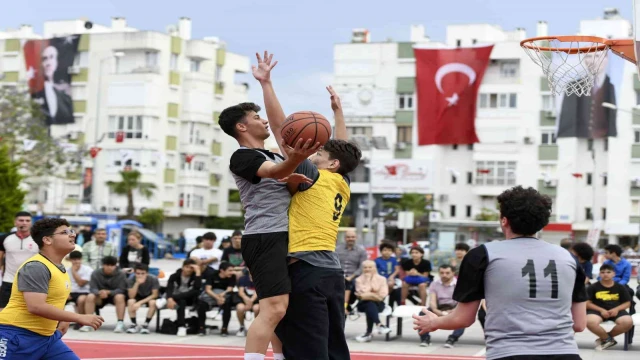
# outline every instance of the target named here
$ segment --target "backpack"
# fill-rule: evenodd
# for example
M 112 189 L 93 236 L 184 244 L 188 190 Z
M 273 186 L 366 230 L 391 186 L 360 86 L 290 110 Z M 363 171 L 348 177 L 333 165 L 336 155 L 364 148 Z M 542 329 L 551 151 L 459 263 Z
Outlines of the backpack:
M 167 318 L 165 318 L 162 323 L 160 330 L 160 333 L 165 334 L 176 335 L 178 330 L 178 327 L 176 321 L 173 321 Z

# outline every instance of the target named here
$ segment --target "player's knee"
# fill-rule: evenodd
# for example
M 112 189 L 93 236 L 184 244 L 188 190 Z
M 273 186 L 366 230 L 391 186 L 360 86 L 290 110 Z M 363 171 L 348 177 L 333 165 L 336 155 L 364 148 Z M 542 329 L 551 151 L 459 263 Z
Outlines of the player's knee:
M 95 302 L 96 298 L 96 295 L 92 293 L 88 295 L 87 294 L 86 301 L 89 302 Z
M 422 283 L 418 285 L 419 290 L 423 290 L 426 289 L 427 285 L 427 283 Z
M 632 328 L 630 327 L 634 324 L 633 323 L 631 316 L 622 316 L 616 320 L 616 324 L 617 324 L 625 328 Z
M 151 300 L 148 302 L 148 306 L 151 310 L 152 309 L 156 307 L 156 300 Z
M 128 299 L 127 302 L 128 305 L 130 306 L 134 304 L 135 304 L 136 300 L 134 299 Z
M 114 302 L 120 302 L 124 303 L 126 298 L 124 294 L 116 294 L 114 297 Z M 135 303 L 135 300 L 134 301 Z
M 245 310 L 245 305 L 242 303 L 236 305 L 236 312 L 241 313 L 239 312 L 244 312 Z

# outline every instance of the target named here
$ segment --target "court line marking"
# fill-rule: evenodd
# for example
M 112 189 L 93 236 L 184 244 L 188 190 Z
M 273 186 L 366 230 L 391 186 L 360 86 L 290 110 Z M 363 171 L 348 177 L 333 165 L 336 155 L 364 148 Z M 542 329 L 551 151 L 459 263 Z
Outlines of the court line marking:
M 473 356 L 478 357 L 484 357 L 486 354 L 486 347 L 483 347 L 480 351 L 473 355 Z

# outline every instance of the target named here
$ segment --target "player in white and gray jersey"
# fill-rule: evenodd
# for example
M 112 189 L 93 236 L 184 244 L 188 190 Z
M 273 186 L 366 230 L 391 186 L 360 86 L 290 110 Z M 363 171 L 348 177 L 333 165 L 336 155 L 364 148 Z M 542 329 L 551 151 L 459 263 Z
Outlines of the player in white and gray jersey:
M 586 303 L 585 276 L 582 268 L 567 250 L 536 238 L 535 234 L 547 225 L 551 210 L 551 200 L 531 188 L 525 189 L 519 186 L 503 192 L 498 198 L 500 209 L 500 223 L 506 240 L 484 244 L 470 251 L 463 259 L 457 284 L 453 297 L 460 304 L 451 314 L 438 318 L 434 313 L 415 317 L 414 325 L 421 333 L 438 329 L 452 329 L 468 327 L 473 324 L 481 300 L 485 298 L 487 307 L 485 334 L 487 349 L 487 360 L 503 359 L 516 360 L 576 360 L 580 359 L 573 332 L 582 332 L 586 326 Z

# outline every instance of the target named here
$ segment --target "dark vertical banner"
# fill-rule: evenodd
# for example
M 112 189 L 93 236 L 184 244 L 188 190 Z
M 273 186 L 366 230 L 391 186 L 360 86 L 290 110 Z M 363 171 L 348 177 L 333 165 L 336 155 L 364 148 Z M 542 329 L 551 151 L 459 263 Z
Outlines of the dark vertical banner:
M 69 72 L 69 67 L 73 66 L 78 50 L 80 36 L 76 35 L 42 40 L 30 40 L 26 42 L 23 48 L 29 88 L 31 96 L 42 108 L 47 120 L 47 125 L 57 125 L 74 123 L 71 89 L 72 76 Z
M 91 203 L 92 191 L 93 173 L 93 169 L 91 168 L 86 168 L 84 173 L 83 176 L 83 194 L 82 203 Z
M 568 59 L 566 63 L 575 62 L 574 68 L 598 69 L 598 75 L 595 79 L 590 95 L 581 96 L 571 95 L 567 96 L 562 94 L 557 97 L 558 107 L 557 138 L 568 138 L 573 137 L 577 138 L 596 139 L 617 136 L 617 110 L 602 105 L 606 103 L 616 106 L 619 98 L 625 64 L 623 59 L 608 52 L 604 57 L 591 54 L 583 54 L 581 60 L 575 55 Z

